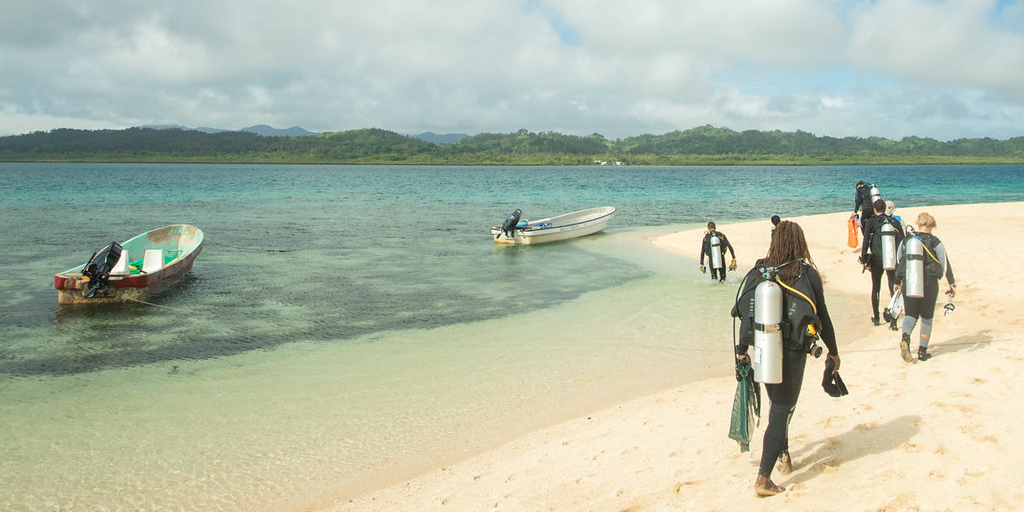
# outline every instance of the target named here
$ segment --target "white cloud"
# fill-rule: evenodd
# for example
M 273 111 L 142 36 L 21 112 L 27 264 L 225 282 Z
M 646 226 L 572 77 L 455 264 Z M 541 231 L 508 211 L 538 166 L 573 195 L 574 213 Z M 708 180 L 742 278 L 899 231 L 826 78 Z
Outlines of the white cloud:
M 822 135 L 901 136 L 1018 136 L 1024 123 L 1024 37 L 1011 21 L 1023 15 L 1019 3 L 999 11 L 992 0 L 882 0 L 852 3 L 835 0 L 646 0 L 630 3 L 608 0 L 466 0 L 339 2 L 204 1 L 188 0 L 158 5 L 128 0 L 83 0 L 58 8 L 15 0 L 0 24 L 0 133 L 18 133 L 61 126 L 118 128 L 150 123 L 235 128 L 254 124 L 299 125 L 317 131 L 377 127 L 399 131 L 556 131 L 617 137 L 715 124 L 738 129 L 802 129 Z

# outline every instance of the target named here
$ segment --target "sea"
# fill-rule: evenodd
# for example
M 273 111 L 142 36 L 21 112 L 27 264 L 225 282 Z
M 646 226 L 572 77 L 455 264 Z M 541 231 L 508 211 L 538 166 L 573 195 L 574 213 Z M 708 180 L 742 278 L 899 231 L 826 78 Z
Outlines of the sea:
M 1024 165 L 745 167 L 639 167 L 385 166 L 0 163 L 0 510 L 9 511 L 294 511 L 338 506 L 358 493 L 457 461 L 528 432 L 647 393 L 732 371 L 733 320 L 728 316 L 740 275 L 719 286 L 697 270 L 696 260 L 654 246 L 651 238 L 706 224 L 756 220 L 814 214 L 853 210 L 856 180 L 873 183 L 899 207 L 1024 200 Z M 145 303 L 59 307 L 52 274 L 86 262 L 97 248 L 176 222 L 202 228 L 206 242 L 189 275 Z M 535 246 L 495 246 L 488 231 L 518 207 L 531 220 L 597 206 L 614 206 L 618 211 L 604 232 L 575 240 Z M 846 236 L 845 226 L 808 236 Z M 738 255 L 742 266 L 762 255 Z

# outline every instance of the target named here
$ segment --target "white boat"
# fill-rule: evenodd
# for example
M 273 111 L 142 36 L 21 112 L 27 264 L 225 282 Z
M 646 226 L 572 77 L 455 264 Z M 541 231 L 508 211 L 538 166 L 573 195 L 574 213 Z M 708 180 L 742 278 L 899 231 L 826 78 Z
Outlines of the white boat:
M 491 227 L 491 233 L 496 244 L 520 244 L 524 245 L 550 242 L 580 237 L 599 232 L 603 230 L 616 211 L 614 207 L 606 206 L 582 210 L 554 217 L 531 221 L 520 221 L 521 211 L 517 209 L 506 220 L 504 225 Z

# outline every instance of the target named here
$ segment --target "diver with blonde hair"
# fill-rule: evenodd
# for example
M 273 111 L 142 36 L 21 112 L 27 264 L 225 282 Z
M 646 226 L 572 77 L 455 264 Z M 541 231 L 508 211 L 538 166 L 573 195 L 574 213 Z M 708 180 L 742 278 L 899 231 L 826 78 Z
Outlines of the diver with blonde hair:
M 949 286 L 945 293 L 952 299 L 956 294 L 955 278 L 944 246 L 939 238 L 932 234 L 932 230 L 936 228 L 936 221 L 930 214 L 923 212 L 918 215 L 916 233 L 908 228 L 908 234 L 897 250 L 896 289 L 903 291 L 905 315 L 902 326 L 902 335 L 900 343 L 901 356 L 905 362 L 914 362 L 910 347 L 911 335 L 919 319 L 921 325 L 919 343 L 918 360 L 925 361 L 932 356 L 927 352 L 932 330 L 939 281 L 944 275 Z M 920 295 L 912 291 L 908 285 L 911 281 L 920 282 L 922 289 Z M 921 250 L 919 255 L 910 244 L 920 244 Z

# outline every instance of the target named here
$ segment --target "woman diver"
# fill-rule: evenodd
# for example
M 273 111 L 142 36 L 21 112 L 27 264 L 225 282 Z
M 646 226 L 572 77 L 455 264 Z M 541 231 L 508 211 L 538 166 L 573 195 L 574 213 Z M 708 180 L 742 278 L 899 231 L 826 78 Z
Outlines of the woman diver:
M 739 298 L 731 313 L 742 320 L 736 354 L 736 358 L 751 362 L 747 352 L 754 339 L 754 310 L 760 306 L 755 303 L 755 289 L 762 281 L 773 280 L 785 290 L 782 301 L 788 302 L 788 307 L 778 303 L 774 307 L 783 308 L 782 331 L 786 336 L 782 339 L 781 362 L 781 382 L 764 384 L 771 403 L 768 422 L 764 435 L 762 455 L 754 489 L 758 497 L 770 496 L 783 492 L 786 488 L 776 485 L 770 478 L 777 461 L 780 473 L 787 474 L 792 471 L 792 462 L 788 448 L 788 426 L 800 393 L 808 352 L 818 347 L 813 344 L 819 334 L 828 352 L 826 363 L 831 362 L 833 375 L 838 372 L 840 364 L 834 328 L 825 303 L 821 276 L 812 260 L 802 228 L 792 221 L 781 221 L 770 244 L 766 257 L 758 262 L 745 277 L 738 291 Z
M 907 236 L 897 250 L 896 289 L 903 290 L 905 305 L 900 346 L 901 356 L 905 362 L 913 362 L 913 357 L 910 349 L 911 335 L 920 316 L 921 322 L 918 356 L 919 361 L 927 361 L 931 356 L 928 351 L 938 290 L 938 282 L 944 275 L 949 286 L 945 293 L 952 299 L 956 293 L 955 278 L 943 244 L 937 237 L 931 234 L 936 225 L 935 218 L 923 211 L 917 218 L 917 232 Z

